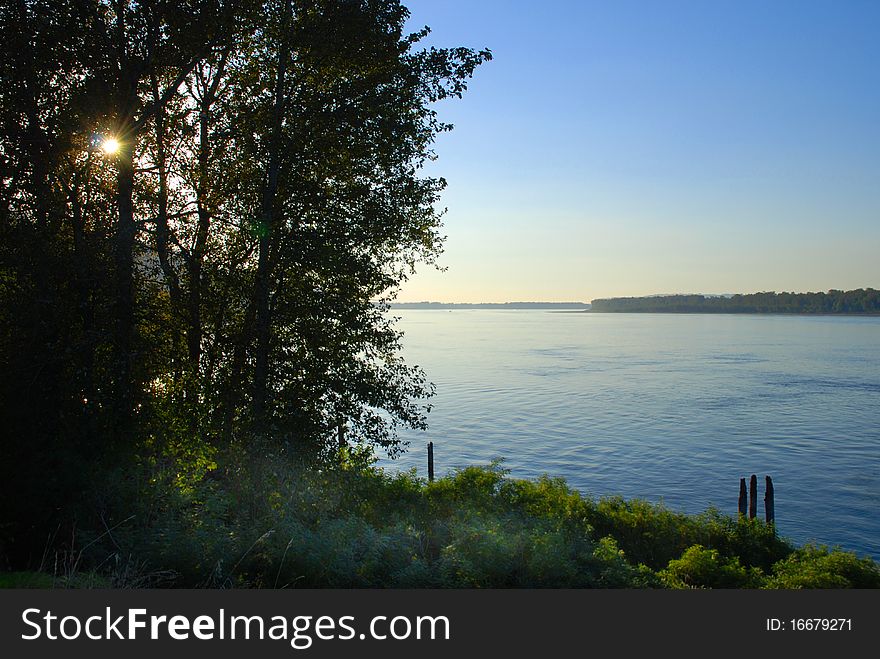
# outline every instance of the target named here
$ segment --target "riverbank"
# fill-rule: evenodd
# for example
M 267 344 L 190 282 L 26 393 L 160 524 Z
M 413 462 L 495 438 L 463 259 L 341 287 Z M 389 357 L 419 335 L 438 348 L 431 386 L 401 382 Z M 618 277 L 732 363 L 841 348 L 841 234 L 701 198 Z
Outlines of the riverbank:
M 167 475 L 147 481 L 119 480 L 115 516 L 89 533 L 83 523 L 69 552 L 44 559 L 42 579 L 30 572 L 0 575 L 0 585 L 48 587 L 171 587 L 500 588 L 515 587 L 634 588 L 880 588 L 880 569 L 874 561 L 837 549 L 792 546 L 763 521 L 729 517 L 713 511 L 687 516 L 647 502 L 613 497 L 594 500 L 573 491 L 561 479 L 511 480 L 499 466 L 465 468 L 429 484 L 412 473 L 391 474 L 373 467 L 345 464 L 317 470 L 290 467 L 275 459 L 249 457 L 246 463 L 229 463 L 197 482 L 172 484 Z

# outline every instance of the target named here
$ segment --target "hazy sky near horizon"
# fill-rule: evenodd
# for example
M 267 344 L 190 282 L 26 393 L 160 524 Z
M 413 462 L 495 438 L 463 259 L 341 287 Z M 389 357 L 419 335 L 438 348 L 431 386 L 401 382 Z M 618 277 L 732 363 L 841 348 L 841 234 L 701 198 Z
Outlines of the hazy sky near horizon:
M 403 289 L 399 301 L 586 301 L 599 297 L 681 292 L 718 293 L 880 287 L 880 1 L 774 1 L 408 0 L 412 27 L 431 26 L 427 45 L 491 48 L 494 59 L 480 67 L 463 99 L 438 103 L 439 117 L 456 127 L 439 138 L 428 174 L 446 177 L 443 273 L 423 265 Z

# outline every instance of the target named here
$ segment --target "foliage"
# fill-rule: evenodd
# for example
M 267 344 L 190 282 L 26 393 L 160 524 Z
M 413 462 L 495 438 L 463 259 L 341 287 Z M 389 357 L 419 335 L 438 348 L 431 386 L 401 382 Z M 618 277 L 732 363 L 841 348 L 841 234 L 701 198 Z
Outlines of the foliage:
M 62 588 L 82 589 L 103 588 L 111 588 L 111 583 L 106 577 L 92 572 L 88 573 L 77 573 L 69 577 L 56 577 L 46 572 L 29 571 L 27 572 L 16 572 L 0 573 L 0 589 L 39 589 Z
M 615 312 L 682 313 L 773 313 L 818 314 L 844 313 L 853 314 L 880 314 L 880 291 L 871 288 L 846 291 L 831 290 L 826 293 L 765 292 L 750 294 L 738 294 L 730 296 L 678 295 L 626 298 L 597 299 L 592 301 L 591 310 L 597 312 Z
M 740 564 L 739 557 L 723 558 L 717 549 L 706 549 L 699 545 L 694 545 L 686 550 L 679 559 L 672 560 L 666 569 L 660 571 L 659 575 L 664 584 L 672 588 L 753 588 L 760 586 L 762 574 L 759 568 L 749 569 Z
M 754 567 L 766 570 L 791 552 L 790 545 L 778 537 L 772 527 L 758 519 L 734 518 L 720 514 L 717 510 L 710 510 L 700 515 L 690 516 L 641 500 L 625 500 L 620 497 L 609 497 L 598 502 L 587 518 L 598 533 L 610 535 L 616 539 L 632 560 L 643 563 L 656 570 L 664 568 L 671 561 L 678 558 L 691 546 L 700 545 L 709 550 L 717 550 L 721 556 L 728 558 L 737 557 L 747 567 Z
M 854 553 L 808 545 L 797 550 L 788 557 L 774 566 L 774 574 L 767 579 L 767 587 L 788 589 L 833 588 L 880 588 L 880 567 L 868 558 L 858 558 Z
M 26 0 L 0 5 L 0 77 L 0 398 L 0 519 L 4 523 L 0 560 L 18 568 L 38 564 L 48 533 L 62 525 L 55 550 L 68 551 L 76 506 L 90 506 L 101 483 L 139 468 L 155 470 L 168 498 L 193 486 L 244 445 L 269 442 L 304 464 L 336 460 L 340 425 L 351 455 L 402 451 L 398 427 L 424 427 L 432 386 L 419 368 L 404 363 L 399 354 L 400 334 L 385 311 L 416 263 L 432 263 L 441 250 L 439 196 L 445 181 L 424 174 L 436 135 L 452 128 L 438 119 L 435 102 L 462 96 L 476 67 L 491 57 L 488 51 L 420 46 L 428 30 L 405 33 L 408 11 L 399 0 L 185 0 L 178 2 Z M 99 512 L 117 517 L 123 503 L 104 496 Z M 101 148 L 107 136 L 119 143 L 115 153 Z
M 545 477 L 534 481 L 508 478 L 499 464 L 462 469 L 430 484 L 410 473 L 393 474 L 347 461 L 317 470 L 266 449 L 222 454 L 217 469 L 184 487 L 176 472 L 150 463 L 120 474 L 100 497 L 113 500 L 130 515 L 120 520 L 112 515 L 83 526 L 72 545 L 81 548 L 49 563 L 62 566 L 62 573 L 34 584 L 45 587 L 87 587 L 90 582 L 129 586 L 224 587 L 333 587 L 356 588 L 397 587 L 489 588 L 512 587 L 652 588 L 766 588 L 879 587 L 877 564 L 841 551 L 806 547 L 796 550 L 763 525 L 723 517 L 716 512 L 690 517 L 639 502 L 631 506 L 619 498 L 593 501 L 570 489 L 562 480 Z M 644 563 L 637 555 L 666 556 L 672 557 L 658 569 Z M 632 519 L 651 536 L 633 543 Z M 764 568 L 756 564 L 755 557 L 783 556 Z M 715 541 L 715 547 L 687 543 L 694 536 Z M 609 533 L 595 529 L 593 521 L 616 530 Z M 659 542 L 656 552 L 646 551 L 651 542 Z

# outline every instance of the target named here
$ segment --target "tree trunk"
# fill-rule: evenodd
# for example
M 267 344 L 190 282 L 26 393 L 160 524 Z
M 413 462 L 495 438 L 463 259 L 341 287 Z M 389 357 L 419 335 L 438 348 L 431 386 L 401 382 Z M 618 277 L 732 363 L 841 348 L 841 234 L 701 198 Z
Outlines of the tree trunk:
M 134 318 L 134 251 L 136 232 L 133 203 L 134 177 L 132 135 L 126 135 L 117 156 L 117 193 L 118 215 L 115 256 L 116 280 L 115 334 L 114 338 L 115 368 L 114 424 L 116 441 L 125 443 L 132 429 L 133 382 L 132 377 Z
M 165 123 L 166 115 L 166 110 L 164 106 L 157 109 L 155 124 L 158 175 L 159 173 L 158 205 L 156 219 L 156 245 L 159 262 L 169 289 L 169 294 L 172 307 L 176 313 L 182 308 L 179 276 L 171 260 L 169 249 L 170 231 L 168 213 L 168 172 Z M 157 79 L 154 73 L 151 77 L 153 92 L 154 103 L 158 103 L 160 96 Z
M 82 338 L 79 346 L 81 371 L 80 386 L 83 398 L 84 408 L 88 416 L 96 403 L 94 380 L 94 370 L 96 343 L 95 338 L 93 292 L 93 286 L 91 279 L 92 260 L 87 248 L 85 217 L 89 196 L 88 192 L 91 158 L 89 153 L 83 173 L 78 172 L 74 177 L 70 197 L 72 215 L 71 222 L 76 280 L 77 302 L 79 312 L 81 316 L 81 328 Z
M 278 187 L 283 117 L 285 111 L 287 66 L 290 53 L 287 30 L 292 12 L 291 1 L 285 3 L 281 40 L 276 73 L 272 134 L 265 186 L 263 194 L 259 232 L 259 243 L 258 262 L 255 285 L 256 311 L 256 342 L 253 405 L 252 411 L 254 423 L 258 431 L 265 430 L 268 384 L 269 359 L 271 336 L 270 281 L 271 277 L 270 252 L 273 243 L 274 211 Z

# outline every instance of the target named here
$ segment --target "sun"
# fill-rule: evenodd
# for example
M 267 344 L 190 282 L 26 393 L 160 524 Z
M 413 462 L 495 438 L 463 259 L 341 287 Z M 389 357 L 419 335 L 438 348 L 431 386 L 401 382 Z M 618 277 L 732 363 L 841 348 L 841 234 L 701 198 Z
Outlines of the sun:
M 120 144 L 118 140 L 111 137 L 104 140 L 101 145 L 101 149 L 108 155 L 112 155 L 118 152 L 120 148 Z

